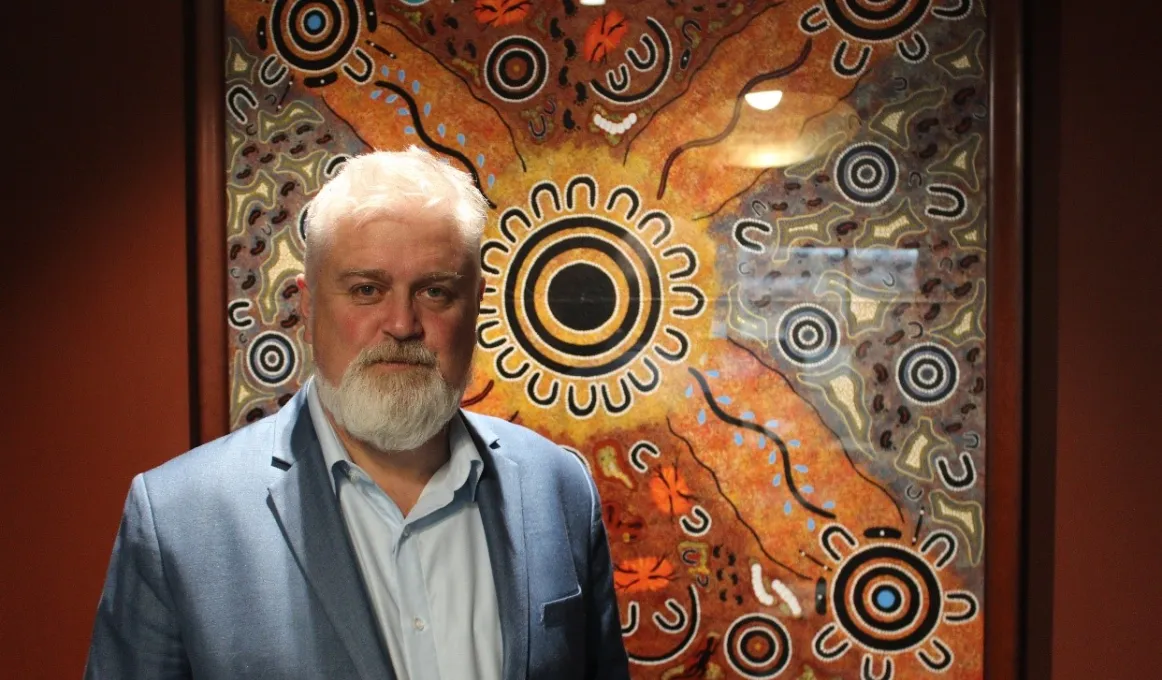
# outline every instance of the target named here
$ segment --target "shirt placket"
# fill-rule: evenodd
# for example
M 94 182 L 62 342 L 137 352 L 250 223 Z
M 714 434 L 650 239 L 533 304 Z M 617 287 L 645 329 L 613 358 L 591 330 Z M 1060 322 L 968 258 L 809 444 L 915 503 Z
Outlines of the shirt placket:
M 429 679 L 438 680 L 440 676 L 436 665 L 435 632 L 432 627 L 430 605 L 420 556 L 419 543 L 415 528 L 409 524 L 405 524 L 396 547 L 396 564 L 398 569 L 400 630 L 404 631 L 403 640 L 407 650 L 409 677 L 414 680 Z

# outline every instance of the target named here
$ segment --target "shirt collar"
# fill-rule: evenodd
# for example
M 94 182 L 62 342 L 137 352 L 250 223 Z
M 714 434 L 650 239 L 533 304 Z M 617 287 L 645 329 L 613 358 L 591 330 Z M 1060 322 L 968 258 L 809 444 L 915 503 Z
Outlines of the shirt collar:
M 454 492 L 467 484 L 469 497 L 474 503 L 483 462 L 461 414 L 457 413 L 450 422 L 449 436 L 450 460 L 434 474 L 428 486 Z M 332 490 L 337 492 L 339 475 L 346 476 L 347 469 L 359 467 L 352 462 L 348 453 L 331 424 L 318 396 L 314 377 L 310 377 L 305 387 L 310 416 L 316 432 L 326 467 L 331 473 Z

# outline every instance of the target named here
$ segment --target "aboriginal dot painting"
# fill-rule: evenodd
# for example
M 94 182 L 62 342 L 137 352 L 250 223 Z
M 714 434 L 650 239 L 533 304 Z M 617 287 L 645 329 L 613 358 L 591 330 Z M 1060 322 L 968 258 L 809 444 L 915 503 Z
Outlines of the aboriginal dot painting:
M 983 678 L 986 239 L 988 127 L 986 9 L 979 0 L 609 1 L 595 8 L 572 0 L 226 0 L 225 83 L 228 303 L 231 361 L 231 415 L 235 428 L 278 410 L 312 370 L 294 277 L 301 269 L 304 205 L 350 156 L 373 149 L 427 148 L 471 174 L 491 205 L 481 256 L 487 286 L 477 329 L 476 371 L 465 398 L 467 408 L 519 422 L 555 440 L 587 464 L 602 495 L 624 636 L 635 679 Z

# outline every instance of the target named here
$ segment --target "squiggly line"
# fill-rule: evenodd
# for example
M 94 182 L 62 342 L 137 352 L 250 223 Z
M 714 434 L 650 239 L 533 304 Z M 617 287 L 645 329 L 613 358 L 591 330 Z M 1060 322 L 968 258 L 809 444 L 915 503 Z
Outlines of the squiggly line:
M 623 157 L 623 166 L 626 162 L 632 145 L 637 136 L 643 133 L 664 109 L 682 97 L 692 85 L 697 74 L 711 63 L 713 54 L 721 46 L 744 31 L 759 17 L 771 10 L 783 4 L 783 2 L 775 2 L 749 19 L 736 31 L 726 35 L 712 47 L 705 60 L 699 67 L 689 72 L 689 76 L 686 80 L 686 87 L 677 93 L 670 99 L 656 109 L 645 124 L 639 128 L 627 141 L 625 153 Z
M 782 378 L 787 387 L 806 404 L 819 418 L 838 440 L 842 441 L 841 437 L 828 427 L 817 407 L 809 400 L 800 395 L 791 382 L 782 373 L 763 362 L 757 354 L 733 338 L 726 338 L 732 344 L 746 352 L 762 365 L 775 374 Z M 846 447 L 840 446 L 853 471 L 864 480 L 881 491 L 893 505 L 897 511 L 901 524 L 905 520 L 899 504 L 889 491 L 862 473 L 856 465 Z
M 656 198 L 661 199 L 664 195 L 670 170 L 673 164 L 679 156 L 687 150 L 717 144 L 731 134 L 741 115 L 744 95 L 759 84 L 784 77 L 794 72 L 805 62 L 811 51 L 813 43 L 811 39 L 808 39 L 796 59 L 786 66 L 767 73 L 758 75 L 751 79 L 745 84 L 736 98 L 731 119 L 724 130 L 713 137 L 695 140 L 681 145 L 672 151 L 664 164 L 661 179 Z
M 443 62 L 439 57 L 411 39 L 405 32 L 398 27 L 390 23 L 386 24 L 398 33 L 414 47 L 427 54 L 449 73 L 464 83 L 468 93 L 474 100 L 489 107 L 496 114 L 499 121 L 508 131 L 513 150 L 521 163 L 522 171 L 527 171 L 527 165 L 517 146 L 515 135 L 511 127 L 500 113 L 491 103 L 475 94 L 470 83 L 464 76 L 448 67 Z
M 687 370 L 699 384 L 707 404 L 714 414 L 721 420 L 736 427 L 749 430 L 769 438 L 773 441 L 780 451 L 783 469 L 788 489 L 797 502 L 805 509 L 828 519 L 835 519 L 835 514 L 819 507 L 806 500 L 798 489 L 793 477 L 789 450 L 781 437 L 761 425 L 740 419 L 725 412 L 718 406 L 710 387 L 705 378 L 698 370 L 691 367 Z
M 490 379 L 481 392 L 473 396 L 463 400 L 461 403 L 461 407 L 470 407 L 484 400 L 491 392 L 494 386 L 494 381 Z
M 827 115 L 834 111 L 839 105 L 851 95 L 862 81 L 864 76 L 862 74 L 860 77 L 849 91 L 837 99 L 835 104 L 825 110 L 806 118 L 800 126 L 798 132 L 798 136 L 802 136 L 808 124 L 820 117 Z M 753 188 L 766 173 L 770 172 L 771 168 L 766 168 L 758 174 L 754 180 L 745 188 L 728 198 L 712 212 L 693 218 L 697 221 L 709 218 L 714 216 L 725 208 L 725 206 L 741 196 Z
M 752 534 L 761 552 L 774 564 L 787 570 L 801 579 L 810 581 L 811 577 L 798 571 L 773 557 L 766 549 L 756 530 L 744 519 L 738 507 L 725 492 L 714 469 L 699 459 L 690 441 L 685 437 L 676 431 L 669 416 L 667 416 L 667 425 L 672 434 L 685 444 L 695 462 L 705 470 L 711 476 L 720 495 L 733 509 L 737 520 Z
M 480 179 L 479 174 L 473 163 L 462 153 L 450 147 L 441 144 L 429 136 L 423 127 L 418 108 L 415 101 L 405 89 L 393 83 L 381 80 L 376 80 L 375 85 L 389 90 L 402 98 L 407 104 L 416 133 L 429 147 L 455 158 L 463 164 L 471 175 L 478 189 L 485 198 L 491 208 L 495 209 L 496 205 L 487 195 Z
M 750 184 L 725 200 L 713 211 L 709 213 L 695 217 L 694 220 L 698 221 L 710 218 L 722 211 L 725 206 L 749 191 L 762 179 L 764 175 L 772 169 L 768 168 L 760 172 Z

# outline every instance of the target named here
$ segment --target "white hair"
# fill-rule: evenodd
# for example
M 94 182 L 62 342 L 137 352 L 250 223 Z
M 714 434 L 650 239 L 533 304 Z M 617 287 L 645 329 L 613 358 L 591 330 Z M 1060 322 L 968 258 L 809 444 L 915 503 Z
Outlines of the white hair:
M 390 219 L 402 222 L 413 221 L 415 215 L 422 214 L 425 219 L 450 219 L 461 233 L 465 247 L 478 252 L 486 218 L 487 201 L 475 185 L 470 174 L 453 167 L 445 160 L 413 145 L 403 152 L 377 151 L 349 158 L 340 168 L 336 176 L 323 186 L 307 208 L 304 267 L 307 278 L 312 279 L 312 264 L 325 249 L 334 230 L 341 224 L 350 223 L 356 226 L 378 219 Z

